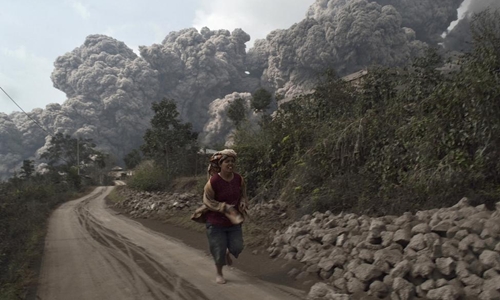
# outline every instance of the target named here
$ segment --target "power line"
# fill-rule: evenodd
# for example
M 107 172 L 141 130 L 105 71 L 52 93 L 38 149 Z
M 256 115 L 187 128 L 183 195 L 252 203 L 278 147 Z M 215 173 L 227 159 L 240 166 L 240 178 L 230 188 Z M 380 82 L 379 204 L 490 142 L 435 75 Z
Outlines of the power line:
M 37 121 L 30 116 L 12 97 L 0 86 L 0 88 L 15 105 L 30 119 L 37 125 L 45 132 L 50 136 L 53 138 L 55 137 L 55 133 L 51 133 L 47 130 Z M 66 163 L 71 164 L 63 157 L 60 158 L 66 162 Z M 78 145 L 77 143 L 77 147 L 79 147 Z M 78 164 L 80 163 L 78 162 L 77 162 Z M 77 142 L 78 144 L 78 139 Z
M 39 122 L 34 119 L 19 105 L 18 104 L 0 85 L 0 88 L 15 105 L 30 119 L 37 125 L 45 132 L 50 136 L 55 139 L 55 133 L 51 133 L 42 126 Z M 77 147 L 77 163 L 78 173 L 79 175 L 80 168 L 80 164 L 78 156 L 79 156 L 79 147 L 80 147 L 79 143 L 79 139 L 80 138 L 76 137 Z M 71 164 L 63 157 L 60 158 L 66 162 L 66 163 Z
M 29 114 L 25 112 L 23 108 L 16 103 L 12 97 L 0 86 L 0 88 L 14 104 L 30 119 L 36 124 L 44 131 L 48 134 L 48 135 L 53 136 L 53 134 L 49 133 L 39 122 L 32 118 Z

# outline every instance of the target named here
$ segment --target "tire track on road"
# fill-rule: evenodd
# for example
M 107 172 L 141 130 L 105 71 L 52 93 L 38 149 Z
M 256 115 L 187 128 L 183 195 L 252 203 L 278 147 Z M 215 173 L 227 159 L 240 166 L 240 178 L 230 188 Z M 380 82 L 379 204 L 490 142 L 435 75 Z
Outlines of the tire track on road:
M 114 259 L 121 264 L 134 280 L 140 282 L 145 285 L 156 299 L 170 299 L 189 300 L 193 299 L 206 300 L 210 300 L 204 293 L 194 286 L 191 283 L 172 272 L 152 258 L 144 248 L 135 244 L 125 237 L 104 226 L 90 211 L 87 207 L 90 201 L 94 200 L 100 196 L 105 190 L 79 203 L 75 208 L 79 222 L 92 238 L 106 249 Z
M 264 282 L 235 268 L 228 269 L 226 276 L 229 282 L 222 286 L 214 283 L 213 260 L 202 252 L 191 248 L 176 240 L 143 227 L 135 221 L 116 214 L 105 208 L 104 198 L 114 187 L 98 187 L 89 196 L 64 203 L 56 209 L 50 218 L 45 245 L 37 298 L 43 300 L 92 300 L 96 299 L 127 300 L 171 299 L 176 300 L 206 300 L 210 299 L 231 300 L 235 299 L 260 300 L 304 299 L 302 291 Z

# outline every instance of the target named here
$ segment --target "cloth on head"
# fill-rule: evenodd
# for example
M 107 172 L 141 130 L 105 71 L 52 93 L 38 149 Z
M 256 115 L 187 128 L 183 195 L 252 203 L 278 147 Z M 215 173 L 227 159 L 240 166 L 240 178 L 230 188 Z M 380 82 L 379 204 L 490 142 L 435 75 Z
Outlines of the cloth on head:
M 220 165 L 225 159 L 229 157 L 233 157 L 236 160 L 237 156 L 236 152 L 232 149 L 225 149 L 215 153 L 211 156 L 210 161 L 207 172 L 208 172 L 208 176 L 209 178 L 214 174 L 219 173 L 221 169 Z

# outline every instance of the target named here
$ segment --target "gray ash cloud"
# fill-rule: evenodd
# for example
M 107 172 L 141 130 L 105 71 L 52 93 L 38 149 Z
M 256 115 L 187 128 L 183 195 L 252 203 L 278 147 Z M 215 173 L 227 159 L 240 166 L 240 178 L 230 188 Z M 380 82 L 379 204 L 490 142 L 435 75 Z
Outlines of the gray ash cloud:
M 142 144 L 142 137 L 152 115 L 151 104 L 165 97 L 176 101 L 182 120 L 193 124 L 193 128 L 200 133 L 200 142 L 206 145 L 220 144 L 231 136 L 233 125 L 226 117 L 227 105 L 237 97 L 243 98 L 248 105 L 253 91 L 260 87 L 288 98 L 308 91 L 313 87 L 319 75 L 327 68 L 333 68 L 340 75 L 346 75 L 375 64 L 390 66 L 401 65 L 422 52 L 425 47 L 442 43 L 450 49 L 459 50 L 467 39 L 467 26 L 471 13 L 480 11 L 491 5 L 500 6 L 498 0 L 475 0 L 470 3 L 469 12 L 443 40 L 440 36 L 457 17 L 457 10 L 462 0 L 317 0 L 304 15 L 304 19 L 289 28 L 272 31 L 265 39 L 256 40 L 253 47 L 247 51 L 246 44 L 251 38 L 242 28 L 231 31 L 189 28 L 169 33 L 161 43 L 139 47 L 140 57 L 122 42 L 104 35 L 89 35 L 82 45 L 55 60 L 52 78 L 55 87 L 66 93 L 67 99 L 63 104 L 52 104 L 28 113 L 50 132 L 61 132 L 75 136 L 93 139 L 101 150 L 108 152 L 120 160 L 126 153 Z M 48 135 L 23 113 L 16 112 L 9 115 L 0 113 L 0 174 L 5 177 L 20 167 L 23 159 L 34 159 L 47 147 Z M 247 118 L 255 120 L 256 116 L 249 110 Z

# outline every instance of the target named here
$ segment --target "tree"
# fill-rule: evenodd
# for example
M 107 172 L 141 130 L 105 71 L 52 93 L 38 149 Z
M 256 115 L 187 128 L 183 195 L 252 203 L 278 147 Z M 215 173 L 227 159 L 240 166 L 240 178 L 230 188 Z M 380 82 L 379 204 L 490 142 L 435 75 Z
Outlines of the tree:
M 160 103 L 153 103 L 152 108 L 155 114 L 151 120 L 151 128 L 146 130 L 144 138 L 145 143 L 140 147 L 146 157 L 154 159 L 156 163 L 160 164 L 166 168 L 170 174 L 177 171 L 183 162 L 185 163 L 185 158 L 187 153 L 193 152 L 197 152 L 196 143 L 198 134 L 192 131 L 192 127 L 191 123 L 187 123 L 183 124 L 179 119 L 179 114 L 175 102 L 171 100 L 164 98 Z
M 47 160 L 49 165 L 53 166 L 58 165 L 62 165 L 73 166 L 77 164 L 77 161 L 90 160 L 90 154 L 94 154 L 92 150 L 95 146 L 90 140 L 86 140 L 73 138 L 69 135 L 64 135 L 59 132 L 50 139 L 49 147 L 39 156 L 42 158 Z
M 246 112 L 245 104 L 243 99 L 239 98 L 238 98 L 229 104 L 229 105 L 227 114 L 229 119 L 234 123 L 237 128 L 245 118 Z
M 272 99 L 272 94 L 265 89 L 264 88 L 260 88 L 254 92 L 251 102 L 252 107 L 257 111 L 263 111 L 267 109 L 268 109 Z
M 21 178 L 26 179 L 30 178 L 34 172 L 34 161 L 32 160 L 23 160 L 23 166 L 21 167 L 20 176 Z
M 96 145 L 91 139 L 73 138 L 69 135 L 63 135 L 62 133 L 58 133 L 51 138 L 48 148 L 39 157 L 48 161 L 49 166 L 61 168 L 65 171 L 69 170 L 73 166 L 85 165 L 89 164 L 94 165 L 96 164 L 96 157 L 98 166 L 104 167 L 103 163 L 104 154 L 99 151 L 95 150 Z
M 126 164 L 127 169 L 132 169 L 138 165 L 142 160 L 141 154 L 139 150 L 137 149 L 133 149 L 132 151 L 127 154 L 124 158 L 125 166 Z

